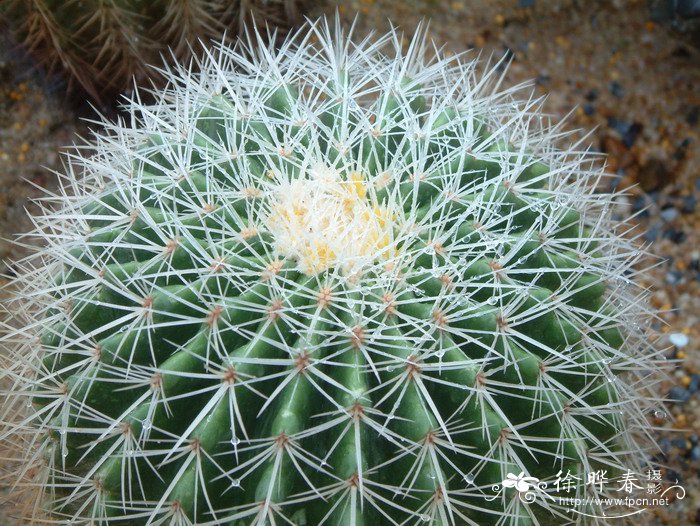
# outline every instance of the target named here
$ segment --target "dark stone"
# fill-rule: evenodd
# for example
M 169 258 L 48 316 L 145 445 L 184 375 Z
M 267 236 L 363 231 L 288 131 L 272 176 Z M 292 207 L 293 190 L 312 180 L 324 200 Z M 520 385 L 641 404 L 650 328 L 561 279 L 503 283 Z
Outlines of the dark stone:
M 697 124 L 700 119 L 700 106 L 695 105 L 691 108 L 686 118 L 686 121 L 689 125 L 694 126 Z
M 696 445 L 691 450 L 689 455 L 689 459 L 697 461 L 700 460 L 700 446 Z
M 531 7 L 533 7 L 535 4 L 535 0 L 520 0 L 519 3 L 520 7 L 526 8 Z
M 620 83 L 616 81 L 612 81 L 609 86 L 609 89 L 612 95 L 618 98 L 624 97 L 625 91 L 623 87 Z
M 548 84 L 551 80 L 550 76 L 545 74 L 541 74 L 539 75 L 538 75 L 535 81 L 537 85 L 544 85 Z
M 591 89 L 585 96 L 586 100 L 590 102 L 591 102 L 595 101 L 598 97 L 600 92 L 596 89 Z
M 676 149 L 673 154 L 673 160 L 681 160 L 685 158 L 687 153 L 688 147 L 691 142 L 689 138 L 685 138 L 681 143 Z
M 663 234 L 663 238 L 671 240 L 674 244 L 680 244 L 687 240 L 687 234 L 682 230 L 671 227 L 666 229 Z
M 645 196 L 638 196 L 632 201 L 631 208 L 633 213 L 635 213 L 637 218 L 644 218 L 649 217 L 650 213 L 648 207 L 649 204 Z
M 691 46 L 700 47 L 700 0 L 647 0 L 651 9 L 651 15 L 652 19 L 656 18 L 670 28 L 678 36 L 683 37 Z
M 679 271 L 669 271 L 666 275 L 666 282 L 671 285 L 675 285 L 679 284 L 682 280 L 683 276 L 681 272 Z
M 643 235 L 644 239 L 651 242 L 656 241 L 661 231 L 661 225 L 657 223 L 649 227 L 647 231 Z
M 688 195 L 683 197 L 682 212 L 687 214 L 695 211 L 697 203 L 697 198 L 693 195 Z
M 687 388 L 687 389 L 690 393 L 694 393 L 700 390 L 700 374 L 695 374 L 695 373 L 691 375 L 691 380 Z
M 591 104 L 585 104 L 583 107 L 584 114 L 588 116 L 592 115 L 595 113 L 595 109 L 593 105 Z
M 650 192 L 661 188 L 667 185 L 671 180 L 671 176 L 666 165 L 666 162 L 660 159 L 655 158 L 651 158 L 647 163 L 643 165 L 639 171 L 638 178 L 640 185 L 644 191 Z
M 700 271 L 700 259 L 695 257 L 690 260 L 689 267 L 691 270 Z
M 676 58 L 687 59 L 691 57 L 691 53 L 689 49 L 689 48 L 684 45 L 678 45 L 672 52 L 672 56 Z
M 678 403 L 682 404 L 686 402 L 690 399 L 690 393 L 685 389 L 679 386 L 674 386 L 669 392 L 669 399 Z
M 687 448 L 687 443 L 684 437 L 676 437 L 671 442 L 673 447 L 684 450 Z
M 673 482 L 681 483 L 682 481 L 682 476 L 677 472 L 673 470 L 667 470 L 666 475 L 666 479 Z
M 643 129 L 643 125 L 637 122 L 633 122 L 622 136 L 623 143 L 629 148 L 631 148 Z
M 607 122 L 608 126 L 619 134 L 623 143 L 627 148 L 631 148 L 643 129 L 643 125 L 638 122 L 629 123 L 621 121 L 614 117 L 609 117 Z
M 664 456 L 668 455 L 668 451 L 669 452 L 671 447 L 671 443 L 669 439 L 667 437 L 663 437 L 659 440 L 658 444 L 661 451 Z
M 700 0 L 675 0 L 675 6 L 676 4 L 675 10 L 678 15 L 682 17 L 691 18 L 700 16 Z
M 619 122 L 617 118 L 613 116 L 609 116 L 607 120 L 607 124 L 610 128 L 615 130 L 618 131 Z
M 656 0 L 651 2 L 650 17 L 651 20 L 658 23 L 663 23 L 672 20 L 675 14 L 673 3 L 666 0 Z

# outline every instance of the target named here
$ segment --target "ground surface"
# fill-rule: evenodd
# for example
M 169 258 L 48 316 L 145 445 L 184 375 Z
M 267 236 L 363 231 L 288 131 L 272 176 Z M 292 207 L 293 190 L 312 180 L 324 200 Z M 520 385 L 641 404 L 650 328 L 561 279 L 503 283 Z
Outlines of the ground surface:
M 693 26 L 673 20 L 664 0 L 649 5 L 648 1 L 502 0 L 445 1 L 441 0 L 352 0 L 335 3 L 321 1 L 312 14 L 331 13 L 337 8 L 347 23 L 358 13 L 360 30 L 387 28 L 389 19 L 410 33 L 422 19 L 430 20 L 431 37 L 454 53 L 473 47 L 484 56 L 509 56 L 513 61 L 506 79 L 509 84 L 535 78 L 535 92 L 548 95 L 544 108 L 558 118 L 574 110 L 568 122 L 569 129 L 595 130 L 590 139 L 593 150 L 607 153 L 610 188 L 628 189 L 617 211 L 621 216 L 635 214 L 649 251 L 658 257 L 657 265 L 641 283 L 651 290 L 651 302 L 663 311 L 656 326 L 660 334 L 657 345 L 668 348 L 668 356 L 679 361 L 662 393 L 677 402 L 668 404 L 667 415 L 657 415 L 654 423 L 667 429 L 659 432 L 660 461 L 668 466 L 663 475 L 669 481 L 678 479 L 688 492 L 686 499 L 656 510 L 653 522 L 680 525 L 700 524 L 700 442 L 700 214 L 700 177 L 700 54 L 692 34 L 677 31 Z M 31 227 L 24 210 L 26 199 L 40 194 L 29 182 L 49 189 L 55 187 L 55 179 L 46 168 L 60 169 L 58 149 L 75 141 L 74 132 L 86 133 L 86 125 L 77 118 L 90 112 L 68 103 L 59 83 L 31 70 L 31 63 L 21 58 L 7 41 L 0 40 L 0 237 L 7 237 Z M 19 257 L 24 251 L 0 240 L 0 258 Z M 12 273 L 12 264 L 3 271 Z

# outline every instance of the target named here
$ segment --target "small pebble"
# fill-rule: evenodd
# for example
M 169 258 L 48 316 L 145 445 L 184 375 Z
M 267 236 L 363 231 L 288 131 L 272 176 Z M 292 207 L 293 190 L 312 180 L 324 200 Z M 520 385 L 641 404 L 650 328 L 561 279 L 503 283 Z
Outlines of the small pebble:
M 684 242 L 687 238 L 686 234 L 683 230 L 679 230 L 674 228 L 669 228 L 664 231 L 663 237 L 670 240 L 676 244 L 680 244 Z
M 535 0 L 520 0 L 519 3 L 520 7 L 527 8 L 527 7 L 531 7 L 535 5 Z
M 598 90 L 596 89 L 591 89 L 585 96 L 586 100 L 590 101 L 588 102 L 592 102 L 594 101 L 598 98 L 599 94 Z
M 689 455 L 691 460 L 700 460 L 700 446 L 696 445 L 691 450 Z
M 683 450 L 687 448 L 687 443 L 684 437 L 677 437 L 673 439 L 672 439 L 671 443 L 673 447 Z
M 690 393 L 694 393 L 700 390 L 700 374 L 692 374 L 691 376 L 691 380 L 687 388 L 687 389 Z M 696 442 L 697 440 L 697 435 L 696 437 Z
M 679 213 L 676 208 L 671 206 L 672 207 L 667 207 L 662 210 L 660 214 L 661 218 L 666 222 L 670 222 L 674 220 L 678 217 Z
M 669 2 L 661 1 L 659 2 L 652 2 L 650 5 L 650 17 L 652 21 L 659 23 L 670 21 L 674 16 L 674 2 L 668 1 Z
M 700 2 L 696 0 L 678 0 L 673 2 L 675 9 L 676 13 L 682 17 L 691 18 L 700 16 Z
M 697 198 L 693 195 L 683 196 L 682 212 L 688 214 L 692 213 L 695 211 L 697 203 Z
M 689 344 L 689 339 L 687 335 L 682 333 L 673 333 L 669 335 L 669 340 L 671 344 L 678 348 L 682 348 Z
M 645 191 L 650 192 L 654 192 L 665 186 L 669 183 L 670 179 L 668 164 L 667 160 L 656 158 L 651 158 L 644 164 L 640 168 L 638 176 L 641 188 Z
M 674 386 L 669 392 L 669 399 L 677 403 L 682 404 L 686 402 L 690 399 L 690 394 L 687 390 L 683 388 L 678 386 Z
M 607 122 L 608 126 L 620 135 L 623 144 L 627 149 L 631 148 L 643 129 L 643 126 L 637 122 L 630 123 L 619 120 L 615 117 L 608 117 Z
M 690 139 L 686 138 L 679 145 L 674 152 L 672 156 L 674 160 L 682 160 L 686 157 L 688 148 L 690 144 Z
M 646 196 L 639 196 L 632 200 L 631 211 L 636 214 L 636 217 L 640 218 L 644 218 L 649 217 L 650 213 L 648 207 L 648 202 Z
M 623 97 L 625 93 L 624 89 L 621 84 L 616 81 L 612 81 L 609 86 L 610 91 L 612 95 L 619 98 Z
M 682 277 L 683 277 L 682 273 L 678 271 L 671 271 L 666 274 L 666 282 L 671 285 L 676 285 L 682 281 Z
M 693 106 L 689 112 L 686 118 L 686 121 L 689 125 L 694 126 L 697 124 L 700 119 L 700 106 Z
M 646 208 L 649 202 L 648 198 L 648 194 L 643 194 L 636 197 L 632 200 L 632 212 L 638 212 Z
M 666 479 L 673 482 L 681 483 L 682 481 L 682 477 L 678 472 L 669 469 L 666 473 Z
M 633 122 L 622 136 L 623 143 L 627 148 L 631 148 L 640 134 L 643 128 L 641 124 L 637 122 Z
M 661 225 L 657 223 L 658 224 L 651 225 L 643 235 L 644 239 L 651 242 L 656 241 L 661 231 Z
M 583 109 L 585 115 L 590 116 L 594 114 L 595 112 L 595 107 L 591 104 L 584 104 Z

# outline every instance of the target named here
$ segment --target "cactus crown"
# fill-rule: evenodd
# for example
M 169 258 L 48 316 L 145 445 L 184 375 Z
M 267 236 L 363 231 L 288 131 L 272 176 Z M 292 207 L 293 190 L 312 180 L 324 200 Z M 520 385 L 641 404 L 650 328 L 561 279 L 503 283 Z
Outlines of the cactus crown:
M 271 47 L 222 47 L 209 53 L 194 75 L 188 67 L 164 71 L 171 85 L 151 106 L 132 101 L 129 121 L 109 124 L 90 153 L 74 152 L 57 206 L 36 219 L 38 236 L 47 244 L 35 258 L 22 262 L 21 291 L 11 306 L 19 327 L 4 340 L 12 344 L 7 375 L 13 385 L 4 408 L 1 438 L 16 448 L 22 487 L 42 490 L 26 513 L 74 523 L 185 524 L 524 524 L 571 519 L 550 499 L 529 500 L 510 490 L 490 500 L 490 488 L 514 472 L 551 481 L 558 473 L 637 468 L 640 462 L 655 355 L 639 328 L 646 313 L 630 280 L 639 252 L 612 227 L 611 196 L 592 191 L 601 174 L 578 143 L 563 151 L 553 145 L 567 136 L 541 116 L 537 99 L 516 100 L 519 88 L 503 89 L 495 68 L 482 73 L 462 55 L 447 58 L 431 49 L 422 30 L 408 43 L 396 33 L 357 41 L 322 19 L 307 26 L 275 52 Z

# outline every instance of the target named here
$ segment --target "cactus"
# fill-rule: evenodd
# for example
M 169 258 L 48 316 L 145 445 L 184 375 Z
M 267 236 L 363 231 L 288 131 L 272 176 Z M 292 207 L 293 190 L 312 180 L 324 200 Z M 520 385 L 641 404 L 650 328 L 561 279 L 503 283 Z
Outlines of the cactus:
M 12 482 L 28 516 L 73 524 L 383 525 L 568 524 L 572 515 L 551 498 L 523 499 L 522 480 L 552 481 L 558 473 L 616 472 L 643 468 L 657 355 L 642 333 L 649 313 L 632 281 L 641 252 L 618 230 L 610 212 L 615 195 L 594 192 L 603 174 L 580 143 L 557 149 L 568 135 L 542 117 L 539 100 L 518 98 L 523 86 L 503 90 L 497 67 L 478 74 L 477 62 L 432 51 L 422 30 L 410 42 L 396 33 L 354 40 L 352 34 L 321 18 L 287 39 L 280 49 L 222 45 L 195 68 L 174 67 L 165 72 L 170 86 L 153 104 L 131 101 L 128 122 L 106 123 L 90 154 L 80 149 L 69 159 L 63 190 L 36 220 L 36 234 L 47 246 L 20 264 L 19 291 L 9 306 L 15 328 L 5 337 L 7 394 L 0 437 L 13 451 L 6 481 Z
M 8 26 L 32 53 L 53 70 L 64 70 L 70 83 L 79 85 L 96 100 L 105 100 L 132 87 L 134 76 L 142 84 L 145 78 L 158 79 L 158 72 L 146 65 L 160 62 L 158 55 L 171 53 L 182 62 L 189 59 L 193 51 L 201 51 L 199 44 L 231 37 L 247 23 L 268 24 L 280 28 L 287 28 L 298 20 L 302 2 L 298 0 L 6 0 L 0 11 L 7 18 Z

